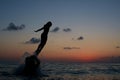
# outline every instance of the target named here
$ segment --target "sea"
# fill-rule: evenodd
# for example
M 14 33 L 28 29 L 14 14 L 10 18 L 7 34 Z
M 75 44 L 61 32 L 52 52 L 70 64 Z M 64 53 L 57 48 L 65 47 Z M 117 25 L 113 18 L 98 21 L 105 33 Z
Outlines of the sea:
M 41 72 L 46 75 L 48 76 L 29 76 L 15 75 L 15 70 L 22 64 L 0 64 L 0 80 L 120 80 L 120 63 L 53 63 L 43 62 L 45 63 L 41 63 Z

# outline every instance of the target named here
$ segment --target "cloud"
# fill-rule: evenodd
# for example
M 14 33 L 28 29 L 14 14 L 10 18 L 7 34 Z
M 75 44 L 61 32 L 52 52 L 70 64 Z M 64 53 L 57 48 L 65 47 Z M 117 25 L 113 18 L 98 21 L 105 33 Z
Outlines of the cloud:
M 62 30 L 65 32 L 69 32 L 72 31 L 70 28 L 66 28 Z
M 69 47 L 64 47 L 64 49 L 71 50 L 73 48 Z
M 40 39 L 34 37 L 32 38 L 28 41 L 25 42 L 25 44 L 35 44 L 40 42 Z
M 13 31 L 22 30 L 26 27 L 25 26 L 24 24 L 19 25 L 21 26 L 16 26 L 15 24 L 11 22 L 8 26 L 8 28 L 7 26 L 4 30 L 3 28 L 3 31 Z
M 54 29 L 49 32 L 57 32 L 61 29 L 59 27 L 55 27 Z
M 85 37 L 81 36 L 76 39 L 78 40 L 83 40 L 84 38 Z
M 57 32 L 61 29 L 59 27 L 55 27 L 54 29 L 49 32 Z M 67 28 L 63 29 L 64 32 L 68 32 L 73 31 L 69 28 Z
M 68 50 L 77 49 L 81 49 L 78 47 L 65 47 L 63 49 Z
M 97 60 L 95 61 L 99 62 L 103 62 L 116 63 L 120 63 L 120 56 L 107 56 L 109 57 L 104 57 L 100 58 Z
M 116 46 L 116 48 L 120 48 L 120 46 Z

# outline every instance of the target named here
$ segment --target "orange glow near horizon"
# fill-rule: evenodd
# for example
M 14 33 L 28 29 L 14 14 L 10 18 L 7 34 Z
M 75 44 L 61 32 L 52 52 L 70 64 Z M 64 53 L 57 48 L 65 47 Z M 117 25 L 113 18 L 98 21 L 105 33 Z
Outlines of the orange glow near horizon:
M 39 55 L 39 59 L 43 61 L 47 61 L 62 62 L 94 62 L 98 59 L 102 57 L 104 57 L 104 56 L 99 54 L 99 55 L 95 53 L 91 53 L 85 52 L 87 53 L 83 52 L 85 53 L 81 52 L 79 52 L 75 53 L 73 53 L 77 51 L 68 52 L 58 53 L 56 51 L 56 53 L 53 51 L 54 52 L 50 51 L 42 51 L 41 55 L 40 53 Z M 14 60 L 19 61 L 24 53 L 24 52 L 22 49 L 21 52 L 17 52 L 17 51 L 13 53 L 14 52 L 12 52 L 8 54 L 8 50 L 7 53 L 6 55 L 2 54 L 0 58 L 2 59 L 9 60 Z M 32 54 L 32 50 L 31 52 L 28 53 Z M 10 56 L 11 55 L 13 56 Z
M 82 54 L 78 53 L 59 53 L 55 54 L 51 53 L 49 54 L 41 53 L 43 54 L 39 55 L 39 59 L 40 58 L 44 60 L 46 60 L 50 61 L 48 60 L 52 61 L 56 61 L 69 62 L 94 62 L 96 59 L 101 58 L 99 56 L 94 54 L 95 55 L 93 55 L 86 53 L 88 54 L 83 53 L 85 54 L 80 53 Z M 42 55 L 42 56 L 41 57 L 41 55 Z
M 59 46 L 55 46 L 55 44 L 51 45 L 53 44 L 48 43 L 44 48 L 40 54 L 39 53 L 39 58 L 43 60 L 51 61 L 55 61 L 70 62 L 90 62 L 94 61 L 93 62 L 101 57 L 108 56 L 112 56 L 112 55 L 114 56 L 115 55 L 115 51 L 111 50 L 112 51 L 106 51 L 108 50 L 104 51 L 105 50 L 101 51 L 94 50 L 94 48 L 92 49 L 87 48 L 83 46 L 81 49 L 69 50 L 65 50 L 61 47 L 61 43 Z M 37 47 L 38 45 L 39 44 L 33 45 L 27 44 L 29 45 L 23 45 L 25 46 L 21 45 L 15 45 L 10 48 L 9 49 L 10 45 L 6 48 L 3 46 L 0 51 L 2 52 L 0 53 L 2 53 L 0 58 L 3 59 L 3 58 L 7 60 L 19 60 L 22 56 L 23 54 L 24 56 L 24 52 L 29 52 L 30 54 L 34 54 L 33 53 Z M 119 50 L 117 50 L 116 55 L 119 56 Z M 73 44 L 75 43 L 71 44 L 71 45 L 75 45 Z M 114 55 L 112 54 L 113 52 L 114 54 Z M 64 46 L 63 43 L 62 45 Z M 91 46 L 90 48 L 92 48 Z

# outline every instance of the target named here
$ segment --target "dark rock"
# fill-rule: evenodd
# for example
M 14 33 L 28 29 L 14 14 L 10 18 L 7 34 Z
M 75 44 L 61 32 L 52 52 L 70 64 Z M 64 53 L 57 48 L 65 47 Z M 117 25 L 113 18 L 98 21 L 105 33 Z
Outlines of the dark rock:
M 34 55 L 27 57 L 25 60 L 25 65 L 23 71 L 23 75 L 33 76 L 34 75 L 39 75 L 40 71 L 40 60 L 35 56 Z

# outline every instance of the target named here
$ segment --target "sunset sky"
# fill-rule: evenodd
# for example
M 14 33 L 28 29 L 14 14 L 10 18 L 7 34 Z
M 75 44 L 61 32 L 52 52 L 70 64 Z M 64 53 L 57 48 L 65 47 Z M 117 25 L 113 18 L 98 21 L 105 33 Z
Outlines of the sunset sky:
M 43 31 L 36 33 L 33 31 L 40 28 L 49 21 L 51 21 L 53 24 L 50 30 L 47 43 L 42 51 L 39 55 L 39 58 L 41 58 L 41 60 L 66 61 L 88 61 L 100 58 L 100 57 L 113 56 L 120 56 L 120 0 L 0 0 L 0 61 L 9 61 L 11 60 L 16 61 L 20 59 L 22 55 L 26 52 L 29 52 L 31 55 L 35 51 L 38 45 L 40 40 L 40 36 L 42 32 Z

